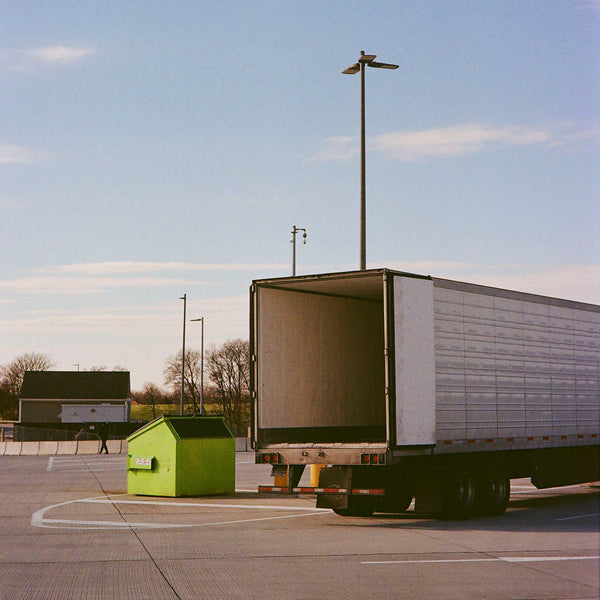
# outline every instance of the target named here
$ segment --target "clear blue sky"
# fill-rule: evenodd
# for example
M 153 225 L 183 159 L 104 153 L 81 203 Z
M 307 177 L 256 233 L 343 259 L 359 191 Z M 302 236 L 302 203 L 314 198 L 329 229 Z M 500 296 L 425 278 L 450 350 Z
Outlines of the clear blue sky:
M 389 267 L 600 304 L 600 4 L 597 0 L 347 1 L 54 1 L 2 0 L 0 10 L 0 365 L 27 351 L 46 352 L 60 369 L 123 366 L 131 371 L 134 389 L 149 381 L 162 385 L 164 360 L 181 348 L 182 294 L 188 294 L 188 317 L 206 317 L 205 346 L 248 335 L 248 288 L 252 279 L 291 274 L 291 226 L 308 228 L 308 244 L 298 246 L 298 274 L 356 269 L 359 259 L 359 77 L 340 74 L 363 50 L 400 69 L 367 71 L 367 267 Z M 200 324 L 189 323 L 188 346 L 199 348 Z

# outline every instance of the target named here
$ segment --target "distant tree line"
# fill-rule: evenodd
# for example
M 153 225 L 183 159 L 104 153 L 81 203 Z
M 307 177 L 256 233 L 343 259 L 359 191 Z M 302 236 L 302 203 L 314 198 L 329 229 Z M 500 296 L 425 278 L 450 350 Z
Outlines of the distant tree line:
M 247 340 L 236 339 L 227 341 L 221 346 L 211 346 L 204 354 L 204 392 L 203 396 L 205 412 L 223 415 L 234 435 L 246 435 L 249 422 L 249 344 Z M 9 363 L 0 367 L 0 420 L 14 420 L 18 419 L 18 401 L 24 376 L 27 371 L 44 371 L 52 369 L 55 365 L 54 361 L 45 354 L 30 352 L 19 356 Z M 164 384 L 167 389 L 162 388 L 153 383 L 145 383 L 142 389 L 131 393 L 132 400 L 140 404 L 152 406 L 153 417 L 157 416 L 158 406 L 171 405 L 170 413 L 178 414 L 180 409 L 182 368 L 182 351 L 165 359 Z M 201 353 L 190 349 L 185 352 L 184 386 L 184 414 L 200 414 Z M 105 366 L 87 369 L 91 371 L 107 371 Z M 121 367 L 114 367 L 115 371 L 127 370 Z

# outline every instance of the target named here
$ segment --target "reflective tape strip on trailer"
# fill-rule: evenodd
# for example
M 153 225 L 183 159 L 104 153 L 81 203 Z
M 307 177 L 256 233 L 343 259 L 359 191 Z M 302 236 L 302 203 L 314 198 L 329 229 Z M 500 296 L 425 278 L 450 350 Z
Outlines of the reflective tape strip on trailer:
M 348 490 L 344 488 L 329 488 L 307 487 L 301 487 L 297 488 L 293 488 L 295 493 L 305 493 L 312 494 L 310 493 L 329 494 L 349 494 Z
M 353 488 L 351 494 L 354 495 L 384 495 L 386 490 L 382 489 L 367 489 Z
M 318 493 L 331 494 L 347 494 L 350 492 L 346 489 L 334 488 L 297 487 L 292 489 L 292 493 L 303 494 L 314 494 Z M 287 487 L 263 485 L 258 485 L 258 492 L 279 493 L 290 493 Z
M 338 494 L 361 495 L 374 495 L 381 496 L 385 495 L 385 489 L 376 489 L 354 488 L 350 490 L 343 488 L 329 488 L 307 487 L 298 487 L 291 490 L 292 493 L 301 494 Z M 285 494 L 290 493 L 287 487 L 263 485 L 259 485 L 257 490 L 261 493 L 281 493 Z
M 267 492 L 278 493 L 289 493 L 289 491 L 287 487 L 272 486 L 264 485 L 259 485 L 258 488 L 258 492 L 263 493 Z

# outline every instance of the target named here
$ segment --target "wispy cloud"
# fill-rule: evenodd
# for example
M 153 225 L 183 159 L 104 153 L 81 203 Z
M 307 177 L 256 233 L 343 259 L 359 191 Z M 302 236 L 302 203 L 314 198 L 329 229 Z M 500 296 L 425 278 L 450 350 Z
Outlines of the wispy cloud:
M 64 336 L 97 334 L 102 336 L 122 335 L 125 330 L 129 340 L 157 340 L 163 343 L 170 338 L 179 339 L 172 334 L 180 331 L 180 303 L 173 302 L 168 304 L 161 304 L 106 306 L 94 306 L 75 308 L 69 307 L 52 309 L 22 310 L 10 318 L 0 318 L 0 329 L 4 335 L 23 335 L 34 334 L 38 337 L 47 335 L 59 337 Z M 248 295 L 237 295 L 214 298 L 202 298 L 202 314 L 210 322 L 211 340 L 222 341 L 234 337 L 245 336 L 248 328 Z M 190 308 L 190 315 L 196 314 Z
M 148 288 L 182 286 L 190 284 L 189 280 L 181 278 L 151 277 L 129 277 L 125 278 L 115 277 L 94 277 L 32 276 L 0 281 L 0 292 L 13 292 L 25 294 L 47 294 L 70 295 L 101 294 L 115 288 Z M 197 284 L 202 282 L 193 282 Z
M 30 274 L 13 279 L 0 280 L 0 300 L 4 294 L 45 295 L 57 296 L 62 295 L 82 296 L 93 294 L 101 294 L 116 290 L 172 288 L 180 289 L 208 285 L 217 291 L 220 279 L 217 274 L 239 271 L 276 276 L 289 273 L 289 264 L 213 264 L 174 262 L 144 262 L 124 261 L 114 262 L 71 264 L 31 270 Z M 571 265 L 552 267 L 545 265 L 486 265 L 457 262 L 422 261 L 409 263 L 388 262 L 379 266 L 420 274 L 471 282 L 591 303 L 600 303 L 600 265 Z M 311 272 L 323 272 L 322 265 L 314 268 Z M 194 273 L 206 273 L 207 277 L 200 279 Z M 336 266 L 331 266 L 327 271 L 336 271 Z
M 115 262 L 85 263 L 63 265 L 34 269 L 33 271 L 47 274 L 74 273 L 99 275 L 104 274 L 120 274 L 143 273 L 197 271 L 208 271 L 212 272 L 221 271 L 256 271 L 288 268 L 288 264 L 272 264 L 238 263 L 225 264 L 209 263 L 161 262 L 113 261 Z
M 500 147 L 513 147 L 536 146 L 551 148 L 566 147 L 570 148 L 587 141 L 600 139 L 600 130 L 591 128 L 587 129 L 578 129 L 570 123 L 555 123 L 537 127 L 532 126 L 512 125 L 500 127 L 476 123 L 468 123 L 463 125 L 435 128 L 419 131 L 397 131 L 378 135 L 369 140 L 369 152 L 381 152 L 389 158 L 405 162 L 418 161 L 470 154 Z M 317 160 L 328 161 L 348 160 L 355 157 L 359 152 L 358 137 L 335 137 L 326 140 L 325 148 L 313 158 Z
M 228 272 L 245 271 L 261 273 L 272 273 L 290 269 L 288 264 L 252 264 L 248 263 L 216 264 L 173 262 L 145 262 L 123 261 L 119 262 L 87 263 L 63 265 L 32 269 L 26 275 L 12 279 L 0 280 L 0 293 L 11 293 L 43 295 L 73 295 L 100 294 L 117 289 L 152 288 L 166 288 L 188 286 L 215 285 L 216 281 L 213 275 L 212 281 L 197 279 L 193 273 L 210 273 L 215 274 Z
M 5 164 L 16 164 L 33 163 L 35 159 L 32 151 L 25 147 L 16 145 L 6 144 L 0 144 L 0 165 Z
M 27 50 L 26 55 L 32 59 L 46 64 L 67 65 L 77 62 L 88 56 L 95 54 L 94 48 L 81 48 L 65 46 L 48 46 Z
M 7 69 L 15 71 L 28 71 L 37 68 L 46 66 L 66 66 L 75 64 L 80 62 L 86 58 L 96 54 L 96 50 L 92 47 L 80 47 L 61 45 L 47 46 L 22 50 L 4 51 L 0 57 L 0 64 L 3 64 Z
M 359 152 L 359 136 L 339 136 L 337 137 L 331 137 L 325 140 L 325 147 L 318 153 L 311 159 L 327 162 L 334 161 L 346 161 L 355 157 Z

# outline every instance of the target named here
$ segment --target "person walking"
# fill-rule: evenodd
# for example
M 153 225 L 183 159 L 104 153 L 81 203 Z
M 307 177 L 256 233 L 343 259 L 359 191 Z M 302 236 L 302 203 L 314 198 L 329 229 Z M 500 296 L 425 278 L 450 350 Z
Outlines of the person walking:
M 103 454 L 103 450 L 108 455 L 107 441 L 109 433 L 109 427 L 107 422 L 100 424 L 99 429 L 99 436 L 101 440 L 101 445 L 100 449 L 99 454 Z

